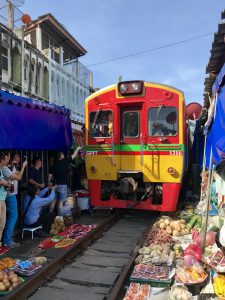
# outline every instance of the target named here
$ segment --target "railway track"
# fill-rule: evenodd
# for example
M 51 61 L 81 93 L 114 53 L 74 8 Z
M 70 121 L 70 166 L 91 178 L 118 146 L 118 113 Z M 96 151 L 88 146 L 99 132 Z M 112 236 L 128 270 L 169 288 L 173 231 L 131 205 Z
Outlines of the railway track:
M 90 232 L 69 249 L 64 251 L 53 260 L 48 263 L 42 270 L 31 277 L 16 289 L 2 299 L 11 299 L 15 300 L 30 299 L 32 300 L 52 298 L 57 299 L 63 299 L 65 296 L 67 300 L 86 299 L 96 300 L 105 299 L 120 299 L 126 279 L 130 271 L 137 252 L 147 229 L 151 223 L 152 214 L 142 215 L 137 213 L 124 215 L 120 212 L 116 212 L 109 217 Z

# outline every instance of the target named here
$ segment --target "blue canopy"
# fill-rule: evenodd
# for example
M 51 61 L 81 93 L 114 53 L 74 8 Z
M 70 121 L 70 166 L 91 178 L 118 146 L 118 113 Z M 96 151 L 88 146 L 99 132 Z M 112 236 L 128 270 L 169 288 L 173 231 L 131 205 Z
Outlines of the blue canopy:
M 225 87 L 224 83 L 225 75 L 225 63 L 219 74 L 213 86 L 213 92 L 217 93 L 217 102 L 213 105 L 216 105 L 213 110 L 215 111 L 215 118 L 211 120 L 212 124 L 208 123 L 207 126 L 206 153 L 206 167 L 209 167 L 210 156 L 210 152 L 212 148 L 212 160 L 213 164 L 218 165 L 225 159 Z
M 70 110 L 60 106 L 43 101 L 30 99 L 25 97 L 17 96 L 8 92 L 0 90 L 0 149 L 36 150 L 62 150 L 71 147 L 72 143 L 72 133 L 70 115 Z

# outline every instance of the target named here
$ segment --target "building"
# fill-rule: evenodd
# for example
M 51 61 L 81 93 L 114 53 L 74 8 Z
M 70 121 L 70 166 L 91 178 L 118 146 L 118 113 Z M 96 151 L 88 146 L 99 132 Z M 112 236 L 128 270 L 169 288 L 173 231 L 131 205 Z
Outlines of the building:
M 37 98 L 45 100 L 49 100 L 49 62 L 47 58 L 39 51 L 31 45 L 25 41 L 22 43 L 21 36 L 21 29 L 20 32 L 20 36 L 18 36 L 19 31 L 15 32 L 11 30 L 2 24 L 0 24 L 1 34 L 1 57 L 2 67 L 1 71 L 2 77 L 1 87 L 6 90 L 7 90 L 31 97 Z
M 49 100 L 54 102 L 60 105 L 64 105 L 71 110 L 71 116 L 73 120 L 84 122 L 84 100 L 90 93 L 92 89 L 92 74 L 84 65 L 80 63 L 78 58 L 88 53 L 55 18 L 50 14 L 46 14 L 31 22 L 25 31 L 25 40 L 38 49 L 49 61 Z
M 40 99 L 64 106 L 71 110 L 71 118 L 74 122 L 78 121 L 78 125 L 84 122 L 84 99 L 92 93 L 93 78 L 92 74 L 84 65 L 79 62 L 79 57 L 85 55 L 87 52 L 65 28 L 65 27 L 50 14 L 46 14 L 31 22 L 28 26 L 16 28 L 0 23 L 1 37 L 1 53 L 2 77 L 1 88 L 32 98 Z
M 212 87 L 215 81 L 217 76 L 222 68 L 225 61 L 225 9 L 221 14 L 221 19 L 219 23 L 218 24 L 218 30 L 219 31 L 214 34 L 214 39 L 212 43 L 212 47 L 210 51 L 211 54 L 206 69 L 206 76 L 204 84 L 205 85 L 204 94 L 204 107 L 208 109 L 210 105 L 210 101 L 212 98 Z

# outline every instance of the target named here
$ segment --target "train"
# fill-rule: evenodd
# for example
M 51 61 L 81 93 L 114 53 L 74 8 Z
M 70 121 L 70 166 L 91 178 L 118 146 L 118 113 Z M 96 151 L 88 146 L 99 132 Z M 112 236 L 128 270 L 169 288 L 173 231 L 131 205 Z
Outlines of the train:
M 125 208 L 131 208 L 139 210 L 168 211 L 176 211 L 183 177 L 188 168 L 188 145 L 189 141 L 188 124 L 185 101 L 183 92 L 173 87 L 162 84 L 153 83 L 140 80 L 133 81 L 123 81 L 95 92 L 85 100 L 85 162 L 90 194 L 90 203 L 92 207 Z

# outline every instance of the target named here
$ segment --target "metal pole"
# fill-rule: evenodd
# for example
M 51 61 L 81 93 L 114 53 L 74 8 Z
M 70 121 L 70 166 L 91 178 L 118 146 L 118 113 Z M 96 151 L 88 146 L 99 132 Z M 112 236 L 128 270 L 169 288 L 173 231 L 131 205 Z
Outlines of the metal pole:
M 25 49 L 24 44 L 24 30 L 22 26 L 21 31 L 21 94 L 23 97 L 24 93 L 24 63 L 25 51 L 24 47 Z
M 7 8 L 8 12 L 7 11 L 8 17 L 7 16 L 8 21 L 8 28 L 12 30 L 13 30 L 14 26 L 14 8 L 13 4 L 9 1 L 8 2 Z
M 207 189 L 207 203 L 205 215 L 205 220 L 203 238 L 203 244 L 202 249 L 204 253 L 206 241 L 207 228 L 208 224 L 209 213 L 209 210 L 211 198 L 212 189 L 213 173 L 213 168 L 214 166 L 212 162 L 212 147 L 211 145 L 210 156 L 209 173 Z M 214 112 L 214 116 L 213 120 L 215 120 L 216 113 L 217 107 L 217 97 L 218 95 L 216 93 L 215 101 Z
M 204 147 L 203 160 L 202 175 L 202 179 L 203 177 L 203 175 L 205 171 L 206 159 L 206 144 L 207 136 L 205 135 Z M 204 200 L 202 199 L 203 197 L 203 181 L 201 181 L 201 188 L 200 201 Z
M 210 158 L 209 174 L 208 178 L 207 193 L 207 202 L 205 214 L 204 232 L 203 235 L 203 244 L 202 249 L 204 253 L 206 241 L 207 228 L 208 224 L 209 213 L 209 209 L 211 200 L 212 189 L 213 173 L 212 155 L 212 149 L 211 147 Z

